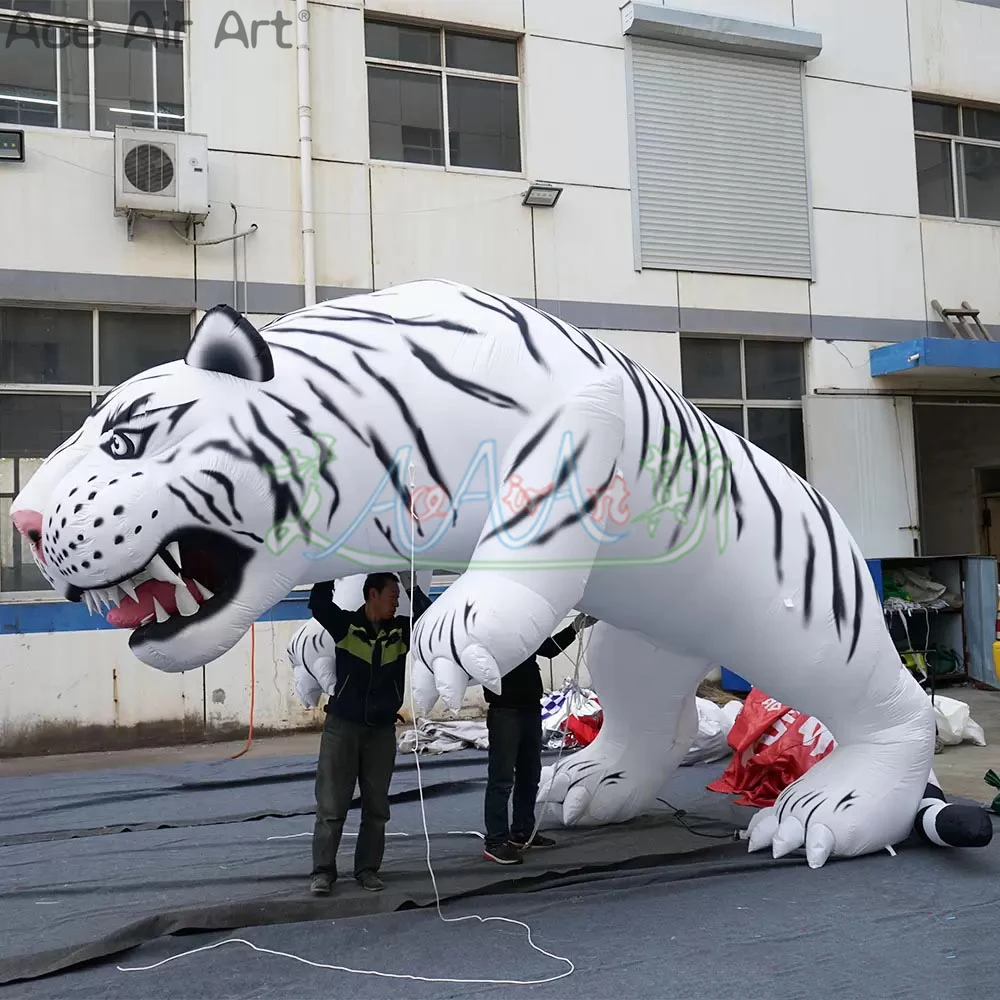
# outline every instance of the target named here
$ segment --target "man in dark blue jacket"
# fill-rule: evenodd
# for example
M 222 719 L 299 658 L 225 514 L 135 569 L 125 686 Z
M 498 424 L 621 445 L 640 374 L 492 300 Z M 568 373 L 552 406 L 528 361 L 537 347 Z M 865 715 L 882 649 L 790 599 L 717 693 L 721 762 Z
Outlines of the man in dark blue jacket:
M 535 825 L 535 806 L 541 771 L 542 738 L 541 707 L 543 688 L 537 657 L 553 658 L 572 644 L 580 631 L 596 623 L 596 619 L 580 613 L 570 625 L 544 641 L 536 652 L 502 678 L 500 695 L 483 688 L 488 707 L 488 774 L 485 798 L 485 835 L 484 858 L 499 864 L 521 864 L 523 850 L 528 847 L 551 847 L 555 841 L 540 834 L 532 835 Z
M 388 795 L 396 757 L 395 724 L 404 699 L 406 657 L 411 643 L 409 618 L 397 616 L 400 585 L 394 573 L 372 573 L 364 581 L 365 604 L 354 611 L 341 609 L 333 600 L 333 581 L 314 585 L 308 604 L 313 617 L 330 633 L 336 644 L 336 687 L 325 706 L 326 718 L 321 739 L 315 787 L 316 815 L 312 845 L 313 862 L 311 892 L 315 895 L 327 895 L 337 877 L 336 857 L 356 783 L 362 796 L 361 820 L 354 858 L 354 877 L 363 888 L 376 892 L 385 886 L 378 874 L 384 854 L 385 828 L 390 816 Z M 431 603 L 418 587 L 410 596 L 415 620 Z

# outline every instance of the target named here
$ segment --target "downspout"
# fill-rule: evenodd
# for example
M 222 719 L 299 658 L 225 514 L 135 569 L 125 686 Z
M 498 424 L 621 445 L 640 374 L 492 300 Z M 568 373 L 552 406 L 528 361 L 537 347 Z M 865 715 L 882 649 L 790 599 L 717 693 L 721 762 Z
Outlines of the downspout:
M 316 305 L 315 233 L 313 211 L 313 183 L 311 122 L 312 112 L 310 82 L 309 10 L 307 0 L 296 0 L 296 38 L 298 73 L 298 102 L 300 169 L 300 198 L 302 251 L 305 306 Z

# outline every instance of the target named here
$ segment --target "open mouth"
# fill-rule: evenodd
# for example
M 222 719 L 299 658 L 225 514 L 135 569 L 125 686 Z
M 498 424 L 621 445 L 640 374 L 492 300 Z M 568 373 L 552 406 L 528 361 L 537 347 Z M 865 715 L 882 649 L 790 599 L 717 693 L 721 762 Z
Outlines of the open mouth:
M 91 611 L 104 615 L 108 623 L 116 627 L 134 630 L 129 643 L 168 639 L 192 623 L 211 616 L 224 608 L 239 590 L 245 568 L 252 555 L 251 549 L 223 534 L 210 529 L 185 528 L 165 538 L 154 556 L 141 570 L 104 588 L 95 588 L 83 591 L 81 597 Z

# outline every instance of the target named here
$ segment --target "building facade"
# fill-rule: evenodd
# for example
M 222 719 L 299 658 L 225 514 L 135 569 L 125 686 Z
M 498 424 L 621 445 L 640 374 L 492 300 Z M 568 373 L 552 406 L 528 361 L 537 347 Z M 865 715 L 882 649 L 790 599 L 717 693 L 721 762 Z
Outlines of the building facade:
M 954 336 L 938 309 L 976 309 L 987 330 L 1000 319 L 1000 0 L 547 0 L 197 0 L 0 0 L 0 153 L 0 199 L 0 751 L 224 731 L 249 722 L 251 637 L 204 670 L 164 676 L 133 660 L 121 635 L 46 591 L 6 516 L 12 496 L 109 388 L 138 370 L 180 356 L 203 309 L 225 301 L 262 322 L 306 303 L 434 275 L 464 281 L 535 303 L 630 353 L 724 424 L 775 454 L 828 494 L 870 556 L 992 551 L 987 511 L 1000 491 L 1000 424 L 993 373 L 979 362 L 937 371 L 913 361 L 873 376 L 873 349 Z M 117 127 L 205 136 L 209 211 L 203 222 L 123 217 L 115 212 Z M 312 725 L 316 715 L 297 706 L 283 648 L 305 613 L 295 593 L 253 630 L 257 730 Z M 530 185 L 561 188 L 554 206 L 523 204 Z M 154 157 L 129 169 L 163 174 Z

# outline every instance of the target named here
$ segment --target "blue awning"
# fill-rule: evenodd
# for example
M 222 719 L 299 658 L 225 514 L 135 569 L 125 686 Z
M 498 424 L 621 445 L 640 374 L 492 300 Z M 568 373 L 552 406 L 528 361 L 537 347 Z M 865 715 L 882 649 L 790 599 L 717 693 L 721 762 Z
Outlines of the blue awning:
M 941 337 L 937 338 L 921 338 L 874 348 L 870 352 L 870 370 L 872 377 L 891 375 L 904 375 L 908 373 L 948 375 L 953 377 L 1000 374 L 1000 342 Z

